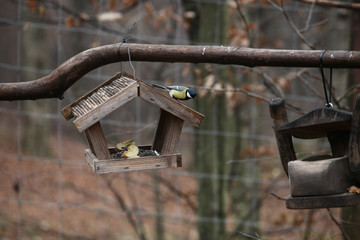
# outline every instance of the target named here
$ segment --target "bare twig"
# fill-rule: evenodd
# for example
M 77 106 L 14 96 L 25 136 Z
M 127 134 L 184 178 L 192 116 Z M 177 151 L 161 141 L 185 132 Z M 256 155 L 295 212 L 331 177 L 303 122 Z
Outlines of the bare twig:
M 241 232 L 238 232 L 239 234 L 251 239 L 260 240 L 262 239 L 256 236 L 253 236 L 249 234 Z
M 137 234 L 140 240 L 145 240 L 147 239 L 144 232 L 143 233 L 142 229 L 139 229 L 138 226 L 136 219 L 134 217 L 131 212 L 132 212 L 125 202 L 125 201 L 115 188 L 112 183 L 111 179 L 109 178 L 103 177 L 103 179 L 109 189 L 114 195 L 121 208 L 124 212 L 125 213 L 128 220 L 133 229 Z
M 259 74 L 263 77 L 264 81 L 264 85 L 277 97 L 279 97 L 284 98 L 285 96 L 284 92 L 282 90 L 274 81 L 267 73 L 259 69 L 253 69 L 251 70 Z
M 159 175 L 157 175 L 157 181 L 162 184 L 166 187 L 172 192 L 184 200 L 193 212 L 196 213 L 197 211 L 197 207 L 195 203 L 191 200 L 190 196 L 187 194 L 176 188 L 172 183 L 167 180 L 163 178 Z
M 210 87 L 198 86 L 192 85 L 191 87 L 198 90 L 205 90 L 211 92 L 238 92 L 243 94 L 249 97 L 251 97 L 261 101 L 268 102 L 271 100 L 267 98 L 257 94 L 253 92 L 247 91 L 241 88 L 234 88 L 230 89 L 224 88 L 218 88 Z
M 276 198 L 283 201 L 286 201 L 286 198 L 280 196 L 273 192 L 269 193 Z
M 339 100 L 338 99 L 335 95 L 334 89 L 331 89 L 332 93 L 332 102 L 336 107 L 340 108 Z M 306 71 L 305 74 L 306 74 L 311 77 L 319 81 L 322 81 L 322 79 L 318 76 Z M 329 87 L 329 83 L 327 79 L 325 77 L 326 86 Z
M 271 0 L 266 0 L 270 3 L 283 14 L 284 17 L 289 24 L 290 26 L 298 36 L 310 49 L 314 50 L 316 49 L 314 45 L 309 42 L 303 35 L 301 32 L 296 26 L 290 18 L 283 6 L 283 2 L 281 0 L 281 4 L 280 6 L 276 4 L 276 3 Z
M 305 80 L 305 78 L 301 75 L 305 72 L 306 73 L 304 70 L 302 70 L 298 72 L 297 71 L 296 75 L 299 80 L 301 80 L 301 81 L 314 95 L 320 99 L 323 99 L 323 95 L 320 95 L 319 91 L 314 88 L 312 83 L 311 85 L 306 78 Z
M 302 30 L 299 31 L 302 33 L 308 30 L 310 26 L 311 21 L 313 13 L 313 11 L 315 4 L 315 0 L 311 5 L 309 11 L 305 26 Z
M 312 4 L 314 3 L 319 6 L 328 7 L 342 8 L 346 9 L 355 10 L 360 10 L 360 4 L 358 3 L 346 2 L 342 1 L 316 0 L 295 0 L 297 1 L 305 3 Z
M 130 33 L 131 29 L 126 30 L 109 28 L 100 22 L 96 16 L 89 16 L 78 11 L 75 11 L 63 4 L 58 3 L 58 1 L 38 0 L 40 1 L 35 1 L 27 3 L 36 7 L 40 5 L 46 6 L 47 8 L 59 10 L 77 20 L 78 25 L 82 25 L 87 24 L 95 28 L 99 28 L 101 24 L 101 31 L 116 36 L 121 36 L 122 38 L 126 37 L 129 38 Z M 139 5 L 139 1 L 133 1 L 133 3 L 122 9 L 120 11 L 123 15 L 129 12 Z M 54 24 L 52 25 L 58 24 L 58 22 L 48 18 L 42 18 L 40 22 L 45 22 L 49 24 Z M 36 18 L 32 19 L 29 15 L 26 19 L 31 22 L 39 20 Z M 142 39 L 135 37 L 137 36 L 132 36 L 131 39 L 141 41 Z M 11 0 L 6 0 L 11 3 L 16 3 Z M 143 2 L 148 1 L 144 0 Z
M 310 211 L 308 212 L 306 221 L 304 235 L 303 239 L 306 240 L 310 239 L 311 234 L 312 222 L 312 218 L 317 210 L 315 209 L 310 209 Z
M 204 90 L 212 92 L 238 92 L 247 96 L 258 100 L 261 101 L 269 103 L 270 99 L 260 95 L 253 92 L 247 91 L 241 88 L 235 88 L 229 89 L 225 88 L 221 88 L 205 87 L 202 86 L 188 85 L 195 89 L 200 90 Z M 291 111 L 298 113 L 303 114 L 303 113 L 300 108 L 297 107 L 292 105 L 293 104 L 286 103 L 287 108 Z
M 339 103 L 347 98 L 352 94 L 353 94 L 358 90 L 360 89 L 360 84 L 356 84 L 358 85 L 354 85 L 349 88 L 338 100 Z
M 241 9 L 240 1 L 235 1 L 237 8 L 236 6 L 237 12 L 238 12 L 243 23 L 250 43 L 249 47 L 253 46 L 253 39 L 252 34 L 250 29 L 249 24 L 245 15 Z
M 346 233 L 345 229 L 343 227 L 337 220 L 333 215 L 330 209 L 328 207 L 327 209 L 328 213 L 331 219 L 337 226 L 341 232 L 343 236 L 344 239 L 346 240 L 350 240 L 349 236 Z
M 323 19 L 325 20 L 322 20 L 318 22 L 314 23 L 310 25 L 309 24 L 309 28 L 312 27 L 310 28 L 318 27 L 327 23 L 328 21 L 328 19 Z M 303 28 L 305 29 L 301 29 L 300 32 L 302 33 L 308 30 L 308 28 Z

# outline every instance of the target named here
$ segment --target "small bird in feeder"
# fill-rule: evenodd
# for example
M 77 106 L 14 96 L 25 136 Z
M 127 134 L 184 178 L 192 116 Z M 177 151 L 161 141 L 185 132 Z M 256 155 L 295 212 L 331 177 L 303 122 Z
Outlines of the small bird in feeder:
M 176 99 L 179 100 L 185 100 L 192 99 L 196 97 L 196 92 L 193 90 L 183 86 L 164 86 L 156 84 L 153 84 L 153 86 L 158 88 L 166 90 L 171 97 Z

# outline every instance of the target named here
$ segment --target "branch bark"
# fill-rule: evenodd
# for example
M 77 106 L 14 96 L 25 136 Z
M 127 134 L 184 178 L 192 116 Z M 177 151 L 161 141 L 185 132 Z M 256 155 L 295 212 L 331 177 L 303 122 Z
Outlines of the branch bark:
M 170 45 L 134 44 L 122 43 L 119 52 L 118 50 L 119 44 L 112 44 L 86 50 L 76 55 L 65 62 L 48 75 L 42 78 L 27 82 L 0 83 L 0 101 L 13 100 L 32 100 L 46 98 L 62 98 L 63 93 L 73 84 L 88 72 L 102 66 L 112 63 L 124 61 L 129 61 L 128 50 L 131 56 L 131 61 L 164 62 L 210 63 L 240 65 L 251 67 L 261 66 L 294 67 L 319 67 L 320 50 L 286 50 L 262 49 L 221 46 L 204 46 Z M 324 67 L 342 68 L 360 68 L 360 51 L 327 51 L 323 57 L 323 63 Z

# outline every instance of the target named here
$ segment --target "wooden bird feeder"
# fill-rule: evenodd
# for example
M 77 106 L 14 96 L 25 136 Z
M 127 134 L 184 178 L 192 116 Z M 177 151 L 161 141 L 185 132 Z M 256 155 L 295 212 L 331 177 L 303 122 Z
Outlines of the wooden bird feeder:
M 316 109 L 293 121 L 288 122 L 287 114 L 284 100 L 279 98 L 273 99 L 270 103 L 270 111 L 273 121 L 273 125 L 279 151 L 280 158 L 284 169 L 289 178 L 291 194 L 286 199 L 286 207 L 290 209 L 305 209 L 320 208 L 343 207 L 360 204 L 360 195 L 354 193 L 350 193 L 346 190 L 351 186 L 360 184 L 360 153 L 359 149 L 360 125 L 360 96 L 357 100 L 353 113 L 334 109 L 329 107 Z M 313 139 L 326 137 L 330 143 L 331 155 L 311 156 L 303 159 L 297 160 L 292 140 L 293 137 L 301 139 Z
M 204 116 L 169 96 L 162 91 L 157 89 L 152 86 L 125 73 L 117 73 L 116 75 L 93 90 L 80 98 L 66 107 L 61 111 L 66 120 L 74 119 L 73 122 L 80 133 L 84 132 L 90 148 L 85 150 L 85 159 L 92 170 L 96 173 L 122 172 L 129 171 L 155 169 L 174 167 L 181 167 L 182 163 L 181 154 L 176 152 L 184 120 L 197 127 L 199 126 Z M 159 107 L 160 109 L 160 116 L 152 146 L 139 146 L 139 148 L 156 150 L 161 155 L 153 156 L 121 159 L 113 159 L 112 155 L 115 151 L 114 147 L 109 148 L 105 138 L 99 121 L 107 115 L 136 97 L 139 97 Z

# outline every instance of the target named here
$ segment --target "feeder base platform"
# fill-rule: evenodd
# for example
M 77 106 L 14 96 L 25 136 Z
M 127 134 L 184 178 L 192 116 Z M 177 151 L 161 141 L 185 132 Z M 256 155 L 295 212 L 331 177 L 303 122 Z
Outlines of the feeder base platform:
M 344 193 L 340 194 L 320 196 L 297 197 L 293 197 L 290 195 L 286 197 L 286 207 L 289 209 L 306 209 L 325 208 L 346 207 L 360 204 L 360 195 L 355 193 Z
M 140 157 L 136 158 L 116 159 L 112 159 L 100 160 L 92 153 L 90 149 L 85 149 L 85 158 L 92 171 L 98 174 L 108 173 L 115 172 L 124 172 L 144 170 L 158 169 L 176 167 L 181 167 L 182 161 L 181 154 L 167 154 L 156 156 Z M 113 148 L 108 150 L 112 153 Z

